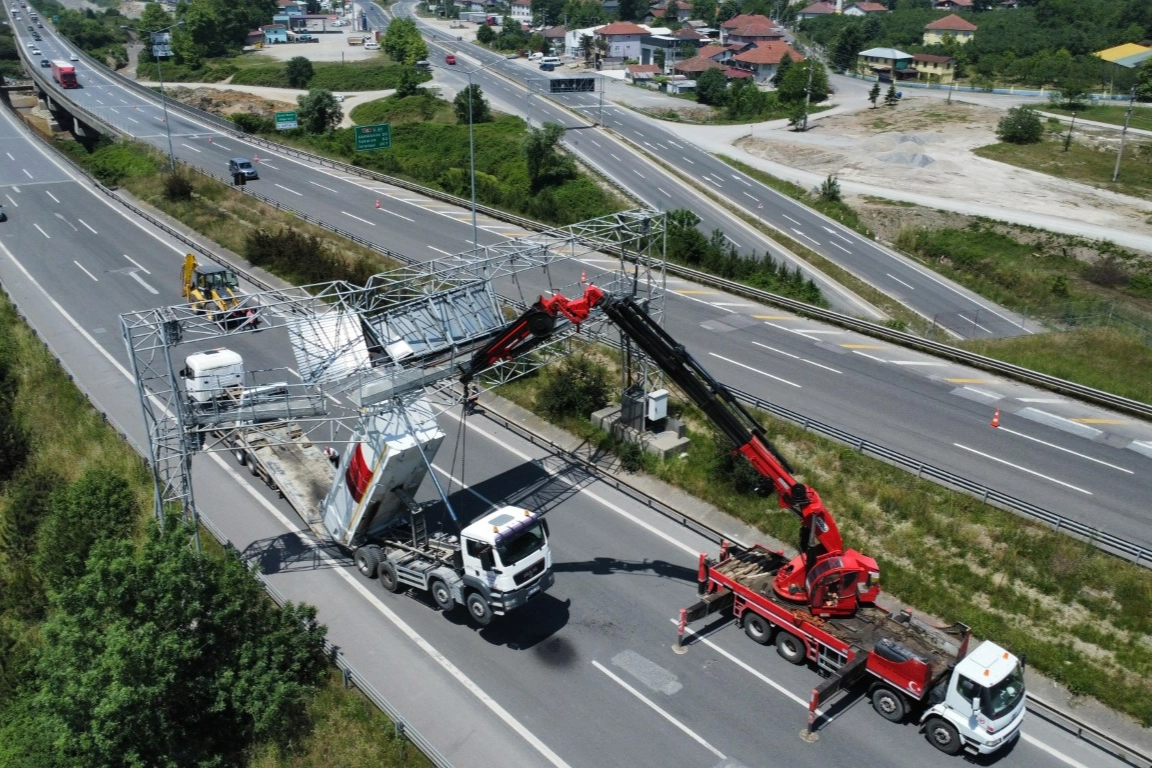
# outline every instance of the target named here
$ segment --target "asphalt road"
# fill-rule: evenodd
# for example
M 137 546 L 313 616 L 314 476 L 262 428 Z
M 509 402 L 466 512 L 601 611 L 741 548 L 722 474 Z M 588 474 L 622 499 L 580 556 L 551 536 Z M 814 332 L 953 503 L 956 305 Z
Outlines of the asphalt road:
M 730 626 L 700 627 L 709 634 L 681 657 L 671 652 L 676 611 L 694 599 L 694 554 L 714 546 L 610 489 L 576 474 L 556 458 L 483 420 L 471 419 L 459 463 L 448 452 L 459 422 L 452 412 L 441 419 L 449 437 L 437 466 L 454 477 L 452 500 L 461 514 L 475 513 L 491 502 L 524 503 L 550 512 L 558 585 L 512 620 L 479 631 L 413 597 L 385 594 L 338 556 L 319 550 L 287 505 L 221 455 L 199 455 L 193 466 L 198 506 L 247 557 L 258 560 L 273 586 L 289 599 L 317 604 L 332 639 L 367 679 L 457 766 L 725 766 L 873 764 L 898 767 L 959 765 L 932 749 L 912 727 L 883 724 L 859 698 L 833 710 L 817 745 L 806 745 L 796 736 L 804 722 L 804 702 L 816 678 L 807 670 L 789 666 Z M 0 228 L 0 280 L 55 352 L 115 424 L 138 443 L 144 439 L 116 318 L 123 309 L 176 302 L 176 278 L 182 247 L 125 215 L 122 208 L 74 176 L 19 130 L 10 114 L 0 115 L 0 183 L 12 216 Z M 1011 767 L 1118 765 L 1037 719 L 1029 719 L 1023 740 L 996 764 Z M 287 348 L 282 331 L 273 329 L 228 340 L 255 367 L 283 358 Z
M 1152 432 L 1147 425 L 1040 391 L 765 309 L 742 299 L 671 280 L 667 328 L 703 361 L 720 380 L 845 431 L 889 447 L 1028 502 L 1145 546 L 1152 545 L 1144 500 L 1152 489 L 1147 463 L 1152 453 Z M 312 215 L 421 261 L 468 250 L 472 231 L 470 212 L 399 189 L 253 148 L 232 137 L 224 137 L 175 113 L 168 117 L 175 152 L 203 167 L 223 174 L 229 156 L 259 156 L 260 190 Z M 82 89 L 70 92 L 109 119 L 153 142 L 167 143 L 161 108 L 122 90 L 106 73 L 80 68 Z M 530 234 L 516 227 L 481 217 L 478 240 L 484 245 Z M 574 285 L 587 264 L 555 267 L 553 285 Z M 520 280 L 528 294 L 551 287 L 530 274 Z M 1004 411 L 1001 429 L 987 427 L 995 407 Z M 149 297 L 124 305 L 120 309 L 149 305 Z

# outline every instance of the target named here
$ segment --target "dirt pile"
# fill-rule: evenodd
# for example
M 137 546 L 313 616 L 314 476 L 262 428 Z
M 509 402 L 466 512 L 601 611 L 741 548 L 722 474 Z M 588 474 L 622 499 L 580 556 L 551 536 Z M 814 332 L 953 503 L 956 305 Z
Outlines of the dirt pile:
M 222 117 L 238 113 L 243 113 L 261 116 L 271 119 L 276 111 L 285 111 L 294 109 L 296 104 L 268 99 L 256 95 L 240 91 L 205 88 L 189 88 L 166 86 L 166 92 L 171 97 L 183 103 L 213 114 Z

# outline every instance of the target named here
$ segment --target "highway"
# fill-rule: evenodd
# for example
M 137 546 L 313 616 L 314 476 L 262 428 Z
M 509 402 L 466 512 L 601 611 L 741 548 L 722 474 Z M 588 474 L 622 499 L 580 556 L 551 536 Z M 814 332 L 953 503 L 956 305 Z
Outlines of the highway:
M 746 300 L 671 279 L 668 329 L 694 351 L 720 380 L 780 405 L 1057 513 L 1145 546 L 1152 545 L 1146 506 L 1142 502 L 1152 491 L 1152 475 L 1146 468 L 1152 453 L 1152 430 L 1148 425 L 1038 390 L 760 307 Z M 472 219 L 468 211 L 397 188 L 253 147 L 174 112 L 169 116 L 174 148 L 181 158 L 222 174 L 231 155 L 259 156 L 259 190 L 283 203 L 420 261 L 469 250 Z M 110 75 L 80 67 L 81 90 L 70 92 L 125 130 L 163 146 L 166 142 L 161 107 L 122 89 Z M 483 245 L 530 234 L 514 226 L 481 216 L 479 238 Z M 582 268 L 604 266 L 590 263 L 556 268 L 560 285 L 575 285 Z M 1003 409 L 1002 428 L 993 431 L 988 426 L 995 408 Z M 522 282 L 529 289 L 544 290 L 547 286 L 528 275 Z
M 416 19 L 431 45 L 430 59 L 437 65 L 448 52 L 463 52 L 469 59 L 458 59 L 460 70 L 491 67 L 472 76 L 484 91 L 519 115 L 530 114 L 534 124 L 552 121 L 569 128 L 565 143 L 576 155 L 656 210 L 687 208 L 702 216 L 704 230 L 724 229 L 741 252 L 755 251 L 780 257 L 778 249 L 744 225 L 734 229 L 731 216 L 717 217 L 714 203 L 678 178 L 674 178 L 636 150 L 642 150 L 685 173 L 724 201 L 725 207 L 762 222 L 812 250 L 929 319 L 934 319 L 961 338 L 1019 335 L 1036 329 L 994 304 L 745 175 L 676 134 L 675 125 L 652 119 L 603 98 L 601 93 L 544 94 L 552 78 L 588 76 L 586 72 L 540 72 L 523 60 L 504 60 L 503 56 L 472 44 L 457 41 L 451 33 Z M 386 28 L 388 15 L 376 4 L 364 4 L 371 27 Z M 452 67 L 441 67 L 436 79 L 461 80 L 453 86 L 462 88 L 467 81 L 451 75 Z M 413 3 L 397 3 L 395 13 L 415 19 Z M 603 115 L 604 130 L 591 128 Z M 973 323 L 977 309 L 982 322 Z
M 483 418 L 470 420 L 466 433 L 467 471 L 453 483 L 456 508 L 467 515 L 492 502 L 523 503 L 550 512 L 558 585 L 513 620 L 480 631 L 413 598 L 384 593 L 341 558 L 319 549 L 286 504 L 221 455 L 198 455 L 194 475 L 199 508 L 288 598 L 317 605 L 332 639 L 376 688 L 381 691 L 457 766 L 727 766 L 784 765 L 815 768 L 859 762 L 904 768 L 960 765 L 931 748 L 913 727 L 885 724 L 859 698 L 833 710 L 817 745 L 806 745 L 796 736 L 804 722 L 804 703 L 816 677 L 777 658 L 727 625 L 700 627 L 708 634 L 681 657 L 671 652 L 676 610 L 694 599 L 694 555 L 715 545 L 592 480 Z M 181 247 L 139 222 L 24 135 L 7 111 L 0 118 L 0 186 L 12 216 L 0 228 L 0 282 L 113 423 L 139 443 L 144 439 L 117 318 L 121 310 L 176 302 Z M 1009 768 L 1120 765 L 1033 717 L 1022 740 L 996 764 Z M 283 333 L 275 328 L 228 341 L 256 368 L 283 360 L 287 351 Z M 464 469 L 444 450 L 437 465 L 446 481 Z M 441 421 L 453 443 L 459 420 L 446 412 Z

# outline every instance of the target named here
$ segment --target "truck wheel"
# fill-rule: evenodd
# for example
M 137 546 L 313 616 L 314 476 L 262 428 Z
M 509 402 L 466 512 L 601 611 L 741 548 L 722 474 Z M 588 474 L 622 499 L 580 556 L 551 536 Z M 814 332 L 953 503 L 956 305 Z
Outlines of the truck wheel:
M 370 579 L 376 577 L 380 560 L 379 553 L 379 548 L 375 545 L 368 545 L 358 548 L 354 553 L 354 561 L 358 570 L 366 577 Z
M 491 623 L 493 616 L 492 610 L 485 598 L 479 592 L 471 592 L 466 599 L 466 605 L 472 619 L 481 627 L 487 626 Z
M 451 590 L 447 583 L 442 579 L 432 579 L 429 590 L 434 601 L 442 612 L 447 612 L 452 610 L 456 604 Z
M 761 616 L 751 611 L 744 611 L 743 620 L 745 634 L 755 642 L 762 645 L 766 645 L 772 642 L 774 628 L 768 621 Z
M 899 723 L 904 719 L 907 713 L 907 709 L 904 698 L 887 687 L 879 686 L 871 694 L 872 706 L 879 715 L 890 722 Z
M 383 589 L 388 592 L 395 593 L 400 590 L 400 585 L 395 564 L 386 559 L 379 563 L 377 571 L 380 584 Z
M 806 659 L 806 648 L 803 642 L 796 636 L 788 632 L 780 631 L 776 637 L 776 647 L 779 655 L 790 663 L 798 665 L 803 664 Z
M 246 466 L 246 452 L 241 448 L 235 448 L 234 451 L 234 456 L 238 464 L 242 466 Z
M 939 750 L 949 755 L 957 755 L 961 750 L 963 745 L 956 729 L 952 724 L 939 717 L 932 717 L 926 725 L 926 736 L 929 742 Z

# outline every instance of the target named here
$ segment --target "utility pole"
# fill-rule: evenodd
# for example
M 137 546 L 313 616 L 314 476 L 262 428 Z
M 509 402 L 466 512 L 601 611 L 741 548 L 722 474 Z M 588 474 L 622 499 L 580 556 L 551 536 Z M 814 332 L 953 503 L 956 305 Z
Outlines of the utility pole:
M 1077 113 L 1074 109 L 1073 112 L 1072 119 L 1064 141 L 1063 150 L 1065 152 L 1069 151 L 1070 143 L 1073 130 L 1077 114 Z
M 809 74 L 808 83 L 806 89 L 804 115 L 802 127 L 801 131 L 806 131 L 808 127 L 808 116 L 811 92 L 815 63 L 815 58 L 808 58 L 809 70 Z
M 1120 145 L 1118 151 L 1117 159 L 1112 179 L 1113 184 L 1117 181 L 1119 173 L 1125 139 L 1134 105 L 1135 93 L 1135 86 L 1132 87 L 1129 104 L 1126 114 L 1125 121 L 1122 131 Z

